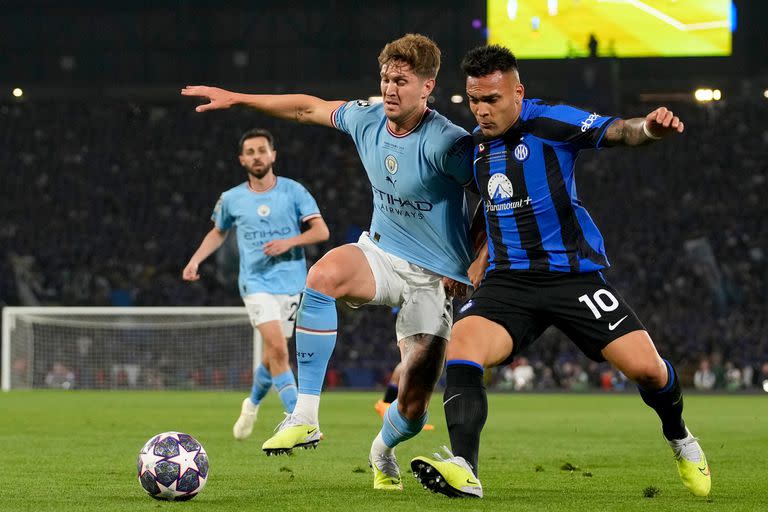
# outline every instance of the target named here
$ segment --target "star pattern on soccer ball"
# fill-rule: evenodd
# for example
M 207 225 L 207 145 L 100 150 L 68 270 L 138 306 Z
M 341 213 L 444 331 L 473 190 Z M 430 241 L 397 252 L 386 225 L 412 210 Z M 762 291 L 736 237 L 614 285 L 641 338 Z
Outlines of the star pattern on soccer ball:
M 149 471 L 152 475 L 156 477 L 155 467 L 158 462 L 164 460 L 166 457 L 155 455 L 151 449 L 150 451 L 141 454 L 142 467 L 141 472 L 139 476 L 143 475 L 145 472 Z
M 182 444 L 179 444 L 179 454 L 173 457 L 167 459 L 168 462 L 172 462 L 178 464 L 180 468 L 179 473 L 179 478 L 184 475 L 189 468 L 195 469 L 194 470 L 199 473 L 199 469 L 194 459 L 200 451 L 200 448 L 191 451 L 187 451 Z
M 161 491 L 155 496 L 161 497 L 167 499 L 173 499 L 177 496 L 184 494 L 176 490 L 177 482 L 178 481 L 174 481 L 171 485 L 167 487 L 160 483 L 161 482 L 156 482 L 158 487 Z

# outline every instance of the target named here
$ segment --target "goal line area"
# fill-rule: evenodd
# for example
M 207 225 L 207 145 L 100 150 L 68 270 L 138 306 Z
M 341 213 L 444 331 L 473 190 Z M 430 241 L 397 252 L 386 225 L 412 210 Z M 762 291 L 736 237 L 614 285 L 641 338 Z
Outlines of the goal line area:
M 261 359 L 262 344 L 258 332 L 252 328 L 245 307 L 5 307 L 2 313 L 2 390 L 47 388 L 70 389 L 244 389 L 250 386 L 254 364 Z

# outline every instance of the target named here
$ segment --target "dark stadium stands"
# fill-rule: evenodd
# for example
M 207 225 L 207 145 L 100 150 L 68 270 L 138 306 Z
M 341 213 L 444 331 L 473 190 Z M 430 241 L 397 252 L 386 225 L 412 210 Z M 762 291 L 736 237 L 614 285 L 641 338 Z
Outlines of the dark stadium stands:
M 231 270 L 218 272 L 213 256 L 202 268 L 203 280 L 193 284 L 182 282 L 180 271 L 210 225 L 210 213 L 219 193 L 244 179 L 236 159 L 236 143 L 241 132 L 252 127 L 266 127 L 275 133 L 278 153 L 277 173 L 301 180 L 316 197 L 331 230 L 331 241 L 307 252 L 310 262 L 332 247 L 354 240 L 369 222 L 372 198 L 354 147 L 346 137 L 329 129 L 275 121 L 242 109 L 197 115 L 191 102 L 131 102 L 102 99 L 98 101 L 37 101 L 0 103 L 0 185 L 0 305 L 240 305 Z M 692 385 L 702 359 L 712 360 L 719 388 L 728 386 L 727 369 L 737 368 L 749 386 L 755 384 L 768 352 L 768 104 L 733 100 L 705 106 L 683 103 L 670 105 L 686 124 L 686 135 L 648 148 L 605 150 L 583 154 L 576 165 L 580 196 L 602 230 L 613 267 L 606 275 L 628 299 L 649 330 L 663 356 L 675 362 L 686 384 Z M 381 382 L 399 357 L 394 342 L 394 318 L 385 307 L 341 311 L 339 342 L 331 366 L 343 376 L 358 367 Z M 621 388 L 623 379 L 580 355 L 574 345 L 557 332 L 550 332 L 526 354 L 535 370 L 537 389 L 551 386 Z M 471 129 L 466 104 L 437 106 L 446 115 Z M 656 105 L 638 104 L 622 108 L 624 118 L 643 115 Z M 504 388 L 504 371 L 493 375 Z

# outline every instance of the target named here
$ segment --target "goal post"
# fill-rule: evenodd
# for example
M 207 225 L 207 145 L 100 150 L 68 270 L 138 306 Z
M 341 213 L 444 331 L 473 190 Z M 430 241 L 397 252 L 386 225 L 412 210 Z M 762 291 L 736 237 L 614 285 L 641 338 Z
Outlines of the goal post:
M 261 362 L 262 344 L 258 331 L 252 328 L 245 307 L 5 307 L 2 312 L 1 379 L 2 390 L 43 388 L 76 389 L 241 389 L 250 387 L 253 369 Z

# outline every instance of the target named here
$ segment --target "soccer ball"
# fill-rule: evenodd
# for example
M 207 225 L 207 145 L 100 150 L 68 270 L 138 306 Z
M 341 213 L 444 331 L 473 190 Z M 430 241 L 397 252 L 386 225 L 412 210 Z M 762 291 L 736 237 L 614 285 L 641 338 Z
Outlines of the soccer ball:
M 165 432 L 154 436 L 147 441 L 139 453 L 137 461 L 138 479 L 143 489 L 156 499 L 182 501 L 191 499 L 199 493 L 205 485 L 208 476 L 209 464 L 206 452 L 200 443 L 190 435 L 178 432 Z

